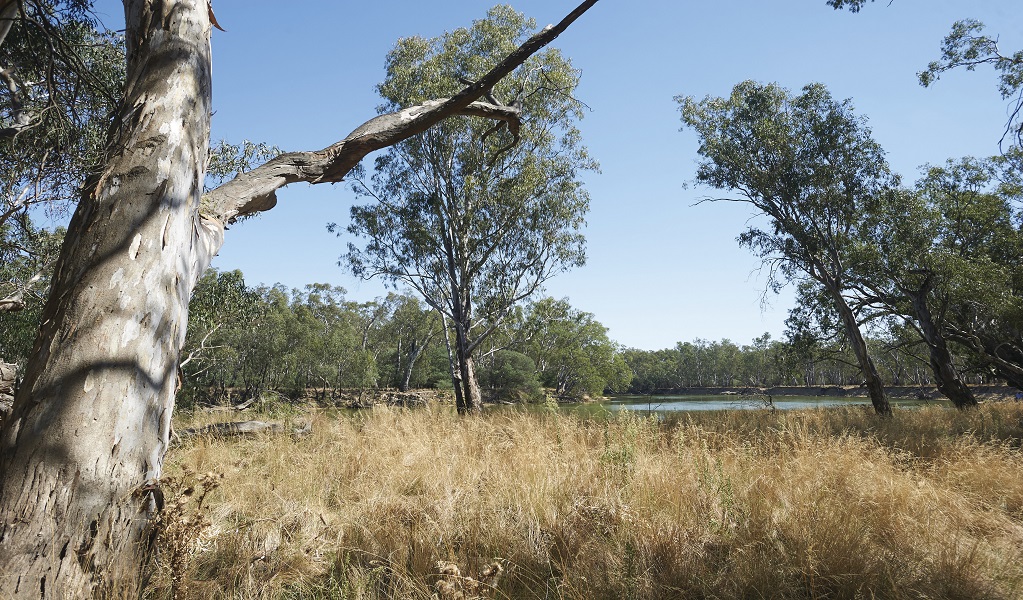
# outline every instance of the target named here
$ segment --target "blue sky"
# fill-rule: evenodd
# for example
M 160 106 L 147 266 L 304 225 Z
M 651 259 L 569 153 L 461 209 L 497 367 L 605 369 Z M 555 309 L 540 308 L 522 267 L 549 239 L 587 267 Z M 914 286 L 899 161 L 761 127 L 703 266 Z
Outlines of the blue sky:
M 587 266 L 551 280 L 546 292 L 597 316 L 615 340 L 633 348 L 658 349 L 696 338 L 729 339 L 742 344 L 765 332 L 781 337 L 792 293 L 764 296 L 765 278 L 757 273 L 758 262 L 734 242 L 752 214 L 743 204 L 694 204 L 714 191 L 685 185 L 694 176 L 697 142 L 691 131 L 681 132 L 674 95 L 725 95 L 740 80 L 775 81 L 795 91 L 812 80 L 826 84 L 837 98 L 851 98 L 859 114 L 865 115 L 894 168 L 911 182 L 922 165 L 960 156 L 996 154 L 1007 114 L 991 70 L 949 74 L 929 89 L 919 87 L 915 74 L 938 56 L 940 41 L 955 20 L 969 17 L 984 21 L 1009 51 L 1023 48 L 1023 11 L 1016 0 L 881 0 L 857 14 L 831 10 L 823 0 L 720 0 L 716 2 L 681 2 L 677 0 L 602 0 L 555 42 L 584 74 L 577 96 L 592 108 L 580 125 L 586 143 L 603 170 L 585 177 L 591 196 Z M 376 113 L 375 85 L 382 80 L 385 54 L 398 38 L 412 35 L 435 36 L 482 17 L 492 3 L 480 0 L 379 0 L 375 2 L 215 0 L 213 9 L 226 32 L 214 31 L 214 139 L 266 141 L 287 150 L 320 149 L 338 140 Z M 336 264 L 348 240 L 326 232 L 326 222 L 344 223 L 355 197 L 344 183 L 332 186 L 294 186 L 279 192 L 279 205 L 269 213 L 231 228 L 215 267 L 242 270 L 250 284 L 280 282 L 292 288 L 319 281 L 345 287 L 353 300 L 369 300 L 386 292 L 380 283 L 355 280 Z M 575 0 L 516 0 L 510 4 L 543 24 L 556 22 L 576 5 Z M 98 6 L 109 26 L 124 27 L 119 3 L 103 1 Z

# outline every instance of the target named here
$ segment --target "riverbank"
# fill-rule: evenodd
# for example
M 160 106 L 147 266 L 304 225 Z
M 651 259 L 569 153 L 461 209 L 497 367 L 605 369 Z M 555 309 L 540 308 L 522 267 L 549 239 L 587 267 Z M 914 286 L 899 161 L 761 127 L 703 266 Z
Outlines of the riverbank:
M 811 387 L 795 386 L 777 386 L 768 388 L 752 387 L 691 387 L 658 389 L 651 392 L 653 396 L 663 395 L 696 396 L 721 395 L 751 395 L 755 394 L 775 396 L 816 396 L 854 398 L 867 398 L 866 388 L 859 386 L 815 386 Z M 891 398 L 941 399 L 945 397 L 934 386 L 889 386 L 884 389 Z M 976 385 L 970 387 L 979 400 L 1013 400 L 1019 390 L 1002 385 Z
M 927 407 L 879 420 L 866 409 L 692 413 L 666 423 L 629 414 L 609 421 L 515 411 L 462 419 L 441 408 L 409 410 L 381 407 L 351 415 L 318 412 L 295 416 L 281 434 L 225 439 L 200 436 L 182 440 L 169 455 L 164 487 L 170 533 L 157 542 L 163 553 L 148 597 L 168 598 L 175 564 L 185 597 L 200 598 L 453 598 L 457 597 L 594 599 L 729 598 L 1017 598 L 1023 583 L 1023 485 L 1019 447 L 1023 432 L 1023 403 L 992 403 L 967 413 Z M 180 416 L 175 428 L 202 426 L 231 416 L 200 411 Z M 290 434 L 299 421 L 310 423 L 307 435 Z M 496 590 L 473 583 L 490 577 Z

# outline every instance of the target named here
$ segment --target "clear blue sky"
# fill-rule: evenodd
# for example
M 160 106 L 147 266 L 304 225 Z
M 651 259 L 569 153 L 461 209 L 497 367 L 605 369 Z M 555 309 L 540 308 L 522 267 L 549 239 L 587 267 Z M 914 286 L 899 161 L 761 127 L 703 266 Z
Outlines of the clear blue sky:
M 603 171 L 585 177 L 592 199 L 586 232 L 589 259 L 585 267 L 552 280 L 546 293 L 565 298 L 609 327 L 611 338 L 633 348 L 658 349 L 696 338 L 729 339 L 742 344 L 765 332 L 780 338 L 792 294 L 770 295 L 761 307 L 765 279 L 756 273 L 758 262 L 734 242 L 752 213 L 741 204 L 693 204 L 714 191 L 689 186 L 697 161 L 695 135 L 681 131 L 674 95 L 725 95 L 740 80 L 775 81 L 794 90 L 811 81 L 824 82 L 838 98 L 852 98 L 858 112 L 868 117 L 876 139 L 885 147 L 894 168 L 912 182 L 920 165 L 959 156 L 995 154 L 1007 115 L 991 70 L 950 74 L 928 90 L 919 86 L 914 75 L 939 55 L 939 43 L 955 20 L 970 17 L 984 21 L 1010 51 L 1023 48 L 1023 11 L 1018 0 L 879 0 L 858 14 L 831 10 L 823 0 L 724 0 L 708 2 L 602 0 L 555 42 L 584 74 L 577 95 L 593 109 L 580 125 L 586 142 Z M 320 149 L 338 140 L 376 113 L 375 85 L 382 80 L 384 56 L 397 38 L 413 35 L 435 36 L 482 17 L 492 2 L 480 0 L 378 0 L 374 2 L 214 0 L 215 13 L 227 32 L 214 31 L 214 139 L 266 141 L 287 150 Z M 242 270 L 250 284 L 280 282 L 292 288 L 322 281 L 346 287 L 352 300 L 369 300 L 385 292 L 380 283 L 356 281 L 336 264 L 348 240 L 326 232 L 326 222 L 345 222 L 354 197 L 345 184 L 330 186 L 295 186 L 279 192 L 279 205 L 265 215 L 231 228 L 215 267 Z M 556 22 L 576 5 L 576 0 L 516 0 L 510 4 L 543 24 Z M 98 5 L 113 27 L 124 26 L 119 4 L 105 0 Z

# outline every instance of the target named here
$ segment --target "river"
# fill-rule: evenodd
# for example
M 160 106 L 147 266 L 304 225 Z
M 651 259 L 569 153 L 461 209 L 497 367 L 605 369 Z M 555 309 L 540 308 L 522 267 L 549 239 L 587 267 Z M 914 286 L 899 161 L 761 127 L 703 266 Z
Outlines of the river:
M 634 411 L 656 413 L 666 413 L 682 411 L 752 410 L 769 408 L 765 397 L 732 396 L 726 395 L 688 395 L 684 396 L 660 395 L 654 396 L 632 395 L 614 396 L 605 401 L 571 405 L 563 405 L 572 412 L 595 415 L 605 412 Z M 821 396 L 774 396 L 772 400 L 773 407 L 778 410 L 867 405 L 871 404 L 869 399 L 864 397 L 841 398 Z M 952 406 L 945 400 L 925 400 L 905 398 L 889 398 L 893 407 L 907 408 L 930 405 L 941 406 Z

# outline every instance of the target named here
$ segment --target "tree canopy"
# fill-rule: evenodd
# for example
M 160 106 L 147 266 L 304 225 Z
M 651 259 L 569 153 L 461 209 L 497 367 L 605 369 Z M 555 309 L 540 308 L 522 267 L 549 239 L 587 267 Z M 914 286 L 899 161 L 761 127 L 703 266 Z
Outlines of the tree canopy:
M 536 54 L 487 93 L 493 105 L 512 106 L 521 111 L 521 124 L 473 117 L 449 121 L 395 145 L 377 159 L 371 181 L 360 180 L 355 189 L 371 202 L 352 208 L 348 232 L 367 241 L 363 247 L 352 241 L 342 261 L 359 277 L 379 277 L 414 288 L 429 305 L 443 315 L 452 329 L 460 408 L 477 411 L 480 400 L 472 365 L 473 353 L 504 319 L 511 307 L 535 293 L 553 275 L 584 262 L 584 241 L 580 231 L 589 201 L 579 177 L 580 172 L 597 168 L 582 143 L 575 123 L 582 115 L 583 105 L 572 96 L 580 74 L 554 49 Z M 435 39 L 405 38 L 388 54 L 386 79 L 378 88 L 385 102 L 380 111 L 394 111 L 431 97 L 447 95 L 482 76 L 488 66 L 522 43 L 536 24 L 508 7 L 492 8 L 484 19 Z
M 797 96 L 776 85 L 748 81 L 737 84 L 728 98 L 704 98 L 678 97 L 684 125 L 695 129 L 700 139 L 699 154 L 704 157 L 697 167 L 696 182 L 736 193 L 736 197 L 719 199 L 743 202 L 755 207 L 768 221 L 766 229 L 753 224 L 738 237 L 740 244 L 748 247 L 766 262 L 775 288 L 787 281 L 809 279 L 822 286 L 837 312 L 848 340 L 856 354 L 872 401 L 879 414 L 891 412 L 855 316 L 844 295 L 849 286 L 856 230 L 880 193 L 896 184 L 898 179 L 889 169 L 882 149 L 872 138 L 863 118 L 854 114 L 850 101 L 835 101 L 822 84 L 808 84 Z

